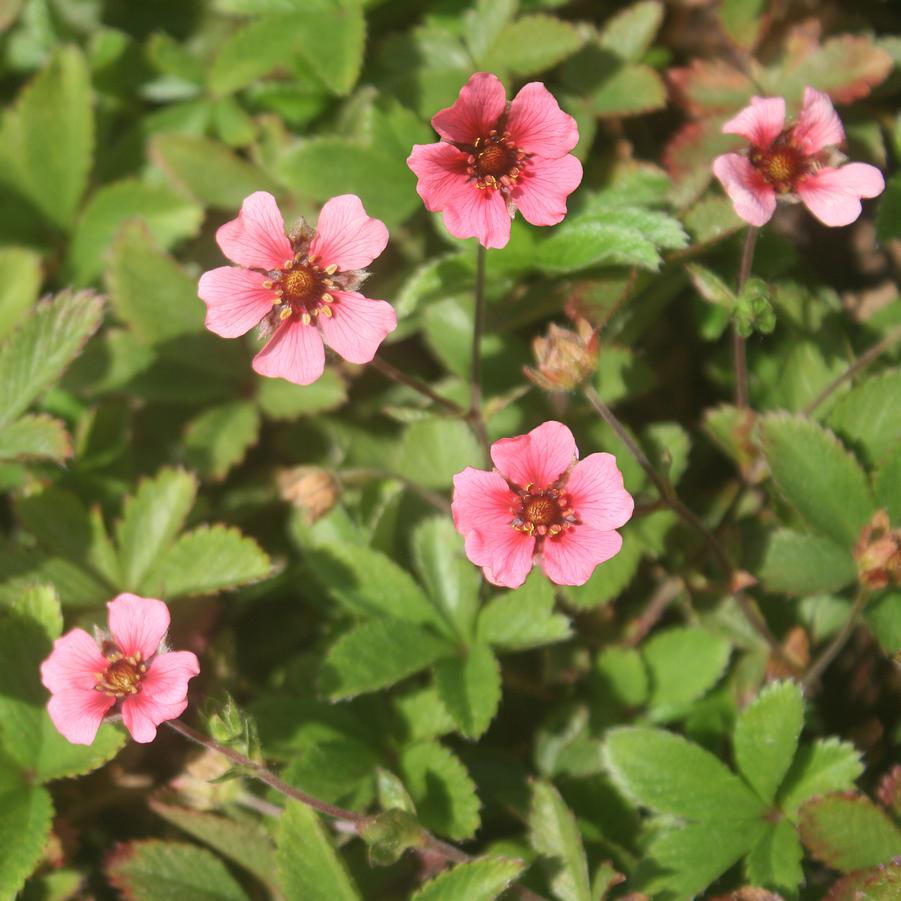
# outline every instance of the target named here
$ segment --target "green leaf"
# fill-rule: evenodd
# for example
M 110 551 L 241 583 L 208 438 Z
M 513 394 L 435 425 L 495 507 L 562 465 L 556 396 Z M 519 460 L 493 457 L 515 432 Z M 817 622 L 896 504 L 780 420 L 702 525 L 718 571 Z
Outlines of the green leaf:
M 866 477 L 857 460 L 845 450 L 832 433 L 815 423 L 802 417 L 783 414 L 771 414 L 763 419 L 761 429 L 763 445 L 775 482 L 784 496 L 798 511 L 811 527 L 849 549 L 853 547 L 862 529 L 873 513 L 873 503 Z
M 332 844 L 319 816 L 311 809 L 297 802 L 289 800 L 279 821 L 277 844 L 278 869 L 281 886 L 287 901 L 341 901 L 361 898 L 350 876 Z
M 358 694 L 370 692 L 392 685 L 453 653 L 453 647 L 444 639 L 411 622 L 403 620 L 379 619 L 358 626 L 338 639 L 329 650 L 323 667 L 322 678 L 323 688 L 332 699 L 348 698 Z
M 777 529 L 769 538 L 762 563 L 758 574 L 768 590 L 800 595 L 835 592 L 854 582 L 858 576 L 856 566 L 850 552 L 828 538 L 797 532 L 787 529 Z
M 683 708 L 712 688 L 722 675 L 728 663 L 731 649 L 728 641 L 704 629 L 692 627 L 677 627 L 657 632 L 642 645 L 642 652 L 650 678 L 650 704 L 660 717 L 667 717 L 673 709 Z
M 662 22 L 664 13 L 663 4 L 655 0 L 644 0 L 629 6 L 606 21 L 599 37 L 599 44 L 604 49 L 627 61 L 639 62 L 649 48 Z
M 562 901 L 592 901 L 586 855 L 576 820 L 555 787 L 549 782 L 537 781 L 533 784 L 531 805 L 528 820 L 530 845 L 544 858 L 549 874 L 549 880 L 554 896 Z
M 276 866 L 275 847 L 269 834 L 261 825 L 251 820 L 241 821 L 231 819 L 212 813 L 165 804 L 150 798 L 149 805 L 156 814 L 236 863 L 253 875 L 272 890 L 278 890 L 275 878 Z
M 874 480 L 874 492 L 877 506 L 887 508 L 891 524 L 901 524 L 901 446 L 885 458 L 877 469 Z
M 127 898 L 138 898 L 142 901 L 171 901 L 175 898 L 190 898 L 195 901 L 246 901 L 248 897 L 221 860 L 205 849 L 190 844 L 155 840 L 125 842 L 107 857 L 104 870 L 111 884 Z
M 649 690 L 649 676 L 643 660 L 638 650 L 628 647 L 609 646 L 600 652 L 595 661 L 594 671 L 606 700 L 607 695 L 624 707 L 637 707 L 647 702 Z
M 794 819 L 800 806 L 810 798 L 831 792 L 844 791 L 853 787 L 855 781 L 863 772 L 860 754 L 852 744 L 831 738 L 820 740 L 799 750 L 785 778 L 779 796 L 779 806 L 790 818 Z
M 728 311 L 732 310 L 738 302 L 738 298 L 728 285 L 714 272 L 696 263 L 690 263 L 686 265 L 686 269 L 698 293 L 707 301 Z
M 606 763 L 616 783 L 623 792 L 654 812 L 699 820 L 705 823 L 754 820 L 764 812 L 764 806 L 723 763 L 707 751 L 677 735 L 661 730 L 642 727 L 624 727 L 609 732 L 605 748 Z
M 59 463 L 73 455 L 72 440 L 61 421 L 45 415 L 29 415 L 21 418 L 0 431 L 0 460 L 16 460 L 49 459 Z
M 483 63 L 486 54 L 496 43 L 498 37 L 503 30 L 515 17 L 519 0 L 477 0 L 464 15 L 465 29 L 464 38 L 472 59 L 477 63 L 478 67 L 484 69 L 488 68 Z
M 554 67 L 578 51 L 584 42 L 583 34 L 573 25 L 558 18 L 540 14 L 524 16 L 504 27 L 493 46 L 487 52 L 485 58 L 480 64 L 481 68 L 488 71 L 506 72 L 516 76 L 533 75 Z
M 304 386 L 296 385 L 285 380 L 262 377 L 258 379 L 257 401 L 264 415 L 271 419 L 283 421 L 290 421 L 300 417 L 333 410 L 343 405 L 348 397 L 345 383 L 337 371 L 333 369 L 326 369 L 321 377 L 313 384 Z
M 453 718 L 461 734 L 472 740 L 480 738 L 494 717 L 501 699 L 501 677 L 499 664 L 490 647 L 484 644 L 474 644 L 469 647 L 463 656 L 451 657 L 437 662 L 435 673 L 435 683 L 441 700 Z
M 258 190 L 274 190 L 274 185 L 258 167 L 238 157 L 222 144 L 197 135 L 169 133 L 155 136 L 150 143 L 150 156 L 172 181 L 208 206 L 229 211 L 237 211 L 245 197 Z
M 869 378 L 840 397 L 830 414 L 829 424 L 838 434 L 856 449 L 863 451 L 862 455 L 869 464 L 878 463 L 901 445 L 901 369 L 893 369 Z
M 411 423 L 405 430 L 394 469 L 406 479 L 433 488 L 446 488 L 451 484 L 453 476 L 468 466 L 478 466 L 482 464 L 482 452 L 474 435 L 463 421 L 456 419 L 427 419 Z
M 27 249 L 18 247 L 0 247 L 0 341 L 4 338 L 22 321 L 37 299 L 42 279 L 40 259 L 37 253 Z
M 767 831 L 759 838 L 749 854 L 746 863 L 747 878 L 754 886 L 762 886 L 778 890 L 789 895 L 793 895 L 804 878 L 802 863 L 804 852 L 797 832 L 793 824 L 787 820 L 781 820 L 772 824 L 767 824 Z
M 865 618 L 867 623 L 883 649 L 886 653 L 893 656 L 901 649 L 901 591 L 895 590 L 890 590 L 869 604 L 865 612 Z
M 842 794 L 814 798 L 805 803 L 800 811 L 799 830 L 805 846 L 816 859 L 843 873 L 887 863 L 901 853 L 901 831 L 882 809 L 865 796 Z
M 306 60 L 314 72 L 334 94 L 347 95 L 356 83 L 362 66 L 365 43 L 366 25 L 360 0 L 316 0 L 302 5 L 302 15 L 298 17 L 294 27 L 301 41 Z M 322 47 L 328 47 L 328 53 L 322 53 Z
M 409 793 L 415 804 L 421 823 L 431 830 L 454 839 L 460 840 L 472 837 L 480 825 L 479 802 L 474 784 L 465 767 L 453 753 L 438 743 L 423 742 L 407 747 L 400 755 L 399 772 Z
M 248 450 L 259 440 L 260 417 L 255 405 L 247 401 L 234 401 L 207 409 L 189 423 L 185 435 L 185 449 L 187 462 L 202 475 L 221 480 L 230 470 L 244 459 Z
M 91 746 L 74 745 L 64 739 L 52 724 L 46 710 L 48 695 L 40 680 L 40 663 L 48 657 L 52 649 L 52 641 L 61 633 L 62 619 L 58 599 L 52 589 L 41 587 L 26 591 L 0 621 L 0 738 L 5 749 L 37 783 L 84 774 L 97 768 L 113 757 L 124 744 L 124 732 L 110 725 L 103 725 Z
M 267 577 L 272 569 L 270 558 L 253 539 L 243 535 L 238 529 L 221 525 L 205 525 L 184 534 L 162 555 L 147 576 L 145 584 L 166 597 L 216 593 L 259 581 Z
M 764 21 L 763 16 L 766 11 L 767 4 L 766 0 L 724 0 L 717 11 L 723 26 L 729 37 L 741 46 L 749 49 L 754 46 Z
M 580 586 L 566 586 L 561 589 L 568 605 L 581 609 L 588 609 L 610 602 L 620 595 L 631 583 L 638 570 L 642 554 L 642 546 L 636 536 L 627 532 L 623 537 L 623 541 L 620 552 L 613 558 L 597 568 L 587 582 Z
M 637 115 L 665 107 L 667 100 L 667 89 L 658 73 L 652 67 L 645 65 L 630 64 L 614 68 L 599 79 L 600 83 L 590 91 L 586 99 L 588 109 L 598 118 L 615 118 Z
M 772 802 L 781 783 L 793 760 L 804 721 L 804 706 L 801 691 L 796 683 L 785 681 L 772 683 L 763 690 L 754 701 L 743 710 L 737 721 L 733 738 L 735 758 L 739 771 L 767 805 Z
M 517 877 L 524 867 L 522 861 L 498 857 L 492 858 L 478 858 L 446 870 L 429 881 L 412 896 L 411 901 L 459 901 L 464 898 L 468 901 L 492 901 L 503 893 Z
M 90 292 L 71 293 L 64 292 L 37 306 L 32 314 L 0 347 L 0 429 L 19 417 L 42 391 L 55 382 L 100 324 L 103 310 L 103 299 Z
M 518 651 L 566 640 L 571 634 L 569 619 L 561 614 L 554 614 L 554 591 L 541 572 L 532 572 L 523 586 L 516 590 L 505 592 L 488 603 L 479 614 L 476 631 L 479 640 L 505 651 Z
M 111 305 L 117 316 L 131 328 L 138 337 L 149 343 L 161 343 L 181 335 L 197 332 L 203 328 L 204 306 L 197 296 L 197 279 L 188 275 L 178 263 L 158 247 L 145 225 L 137 221 L 127 225 L 121 230 L 110 252 L 105 278 Z
M 566 220 L 549 235 L 539 242 L 533 261 L 537 267 L 551 273 L 566 274 L 601 265 L 618 265 L 637 266 L 656 271 L 661 263 L 661 258 L 653 242 L 638 229 L 585 218 L 572 218 Z
M 70 46 L 60 49 L 21 93 L 11 111 L 6 115 L 0 135 L 0 158 L 5 156 L 9 182 L 29 198 L 54 225 L 67 230 L 73 223 L 91 170 L 94 135 L 90 78 L 83 56 L 77 48 Z
M 479 592 L 482 582 L 479 570 L 469 562 L 464 553 L 463 540 L 448 518 L 432 517 L 419 524 L 413 534 L 412 543 L 417 570 L 431 598 L 463 642 L 473 638 L 475 619 L 479 605 Z
M 356 546 L 347 543 L 327 542 L 305 552 L 318 578 L 333 597 L 355 614 L 370 616 L 386 616 L 419 624 L 429 624 L 445 629 L 447 624 L 409 573 L 384 554 L 372 548 Z
M 141 480 L 134 494 L 125 499 L 122 519 L 117 523 L 115 533 L 118 546 L 123 591 L 140 591 L 150 573 L 181 529 L 194 502 L 197 486 L 196 478 L 185 470 L 164 468 L 153 477 Z
M 408 849 L 423 845 L 423 831 L 415 817 L 414 813 L 397 807 L 393 807 L 367 820 L 361 832 L 362 836 L 369 847 L 369 858 L 371 865 L 390 866 L 397 862 Z M 398 787 L 412 807 L 412 802 L 398 779 Z
M 196 235 L 203 219 L 203 211 L 194 203 L 165 185 L 151 184 L 130 179 L 105 185 L 92 195 L 79 220 L 69 250 L 75 281 L 82 285 L 91 281 L 102 271 L 104 256 L 123 223 L 135 217 L 143 222 L 153 239 L 162 247 L 168 248 L 181 240 Z
M 33 785 L 11 760 L 0 754 L 0 848 L 4 849 L 0 862 L 0 897 L 13 899 L 19 897 L 18 893 L 40 860 L 49 837 L 54 813 L 51 797 L 45 788 Z

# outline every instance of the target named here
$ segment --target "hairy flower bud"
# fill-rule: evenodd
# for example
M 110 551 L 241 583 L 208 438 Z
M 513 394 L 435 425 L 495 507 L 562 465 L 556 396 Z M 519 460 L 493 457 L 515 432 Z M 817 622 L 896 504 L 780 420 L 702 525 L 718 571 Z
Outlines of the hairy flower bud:
M 596 370 L 599 347 L 597 332 L 585 318 L 578 318 L 575 323 L 576 332 L 551 324 L 545 337 L 536 337 L 532 343 L 537 369 L 524 367 L 524 374 L 538 386 L 549 391 L 567 391 L 576 388 Z
M 329 512 L 334 506 L 339 496 L 340 488 L 334 476 L 325 470 L 314 466 L 300 466 L 289 469 L 281 470 L 276 477 L 280 496 L 301 511 L 309 523 L 313 523 Z
M 901 529 L 891 529 L 887 512 L 880 509 L 863 529 L 854 552 L 861 584 L 871 590 L 880 590 L 890 584 L 901 585 Z

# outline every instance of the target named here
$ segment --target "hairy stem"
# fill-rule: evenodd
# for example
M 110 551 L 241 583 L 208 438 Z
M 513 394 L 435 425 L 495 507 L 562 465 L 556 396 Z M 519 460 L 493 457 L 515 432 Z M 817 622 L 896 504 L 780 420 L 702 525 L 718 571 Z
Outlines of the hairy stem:
M 267 768 L 237 751 L 220 743 L 179 720 L 165 721 L 167 726 L 191 742 L 220 754 L 236 765 L 241 766 L 249 776 L 263 783 L 283 795 L 299 802 L 337 821 L 347 830 L 360 834 L 372 817 L 339 807 L 320 800 L 298 789 L 282 780 Z M 419 850 L 433 853 L 453 863 L 463 863 L 474 859 L 457 847 L 438 838 L 422 827 Z M 515 885 L 511 889 L 526 901 L 546 901 L 542 897 L 521 886 Z M 252 805 L 260 812 L 272 816 L 281 812 L 260 798 Z M 246 796 L 241 802 L 249 806 Z
M 770 630 L 764 618 L 753 602 L 739 589 L 732 587 L 736 569 L 724 547 L 698 516 L 681 501 L 669 480 L 656 472 L 649 459 L 612 412 L 601 399 L 593 387 L 589 386 L 584 389 L 586 397 L 594 409 L 619 437 L 656 487 L 664 503 L 669 507 L 702 538 L 724 574 L 730 591 L 735 598 L 744 616 L 766 642 L 771 652 L 780 660 L 785 660 L 785 652 Z
M 478 439 L 488 454 L 490 448 L 482 411 L 482 393 L 481 340 L 484 329 L 485 309 L 485 273 L 486 249 L 479 243 L 477 251 L 477 262 L 474 295 L 474 318 L 470 383 L 470 407 L 468 416 Z
M 748 406 L 748 380 L 746 356 L 746 342 L 744 337 L 740 335 L 736 324 L 733 322 L 733 352 L 736 387 L 736 404 L 740 409 Z M 753 225 L 747 231 L 741 259 L 736 293 L 740 296 L 750 275 L 752 266 L 755 248 L 759 229 Z
M 391 380 L 404 385 L 416 391 L 433 402 L 443 407 L 447 410 L 457 415 L 462 415 L 465 411 L 453 401 L 440 395 L 423 381 L 400 370 L 377 355 L 371 362 L 372 367 Z
M 848 618 L 842 628 L 811 666 L 803 677 L 802 684 L 805 689 L 809 689 L 816 685 L 824 672 L 844 648 L 854 631 L 860 619 L 869 597 L 868 592 L 861 588 L 855 600 Z
M 857 358 L 850 366 L 825 387 L 815 399 L 808 404 L 803 411 L 805 415 L 810 415 L 823 403 L 845 382 L 853 378 L 856 374 L 875 360 L 882 354 L 901 339 L 901 326 L 898 326 Z

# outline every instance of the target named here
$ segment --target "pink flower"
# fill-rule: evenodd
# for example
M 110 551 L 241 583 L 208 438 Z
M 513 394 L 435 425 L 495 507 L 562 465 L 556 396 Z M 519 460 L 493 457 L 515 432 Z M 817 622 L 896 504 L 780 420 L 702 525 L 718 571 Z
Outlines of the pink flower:
M 630 519 L 635 502 L 626 490 L 614 456 L 608 453 L 595 453 L 576 463 L 578 452 L 570 429 L 558 422 L 549 420 L 525 435 L 496 441 L 491 449 L 494 472 L 467 468 L 454 477 L 453 518 L 458 531 L 466 537 L 465 548 L 468 558 L 482 568 L 487 579 L 493 584 L 515 589 L 524 582 L 536 559 L 548 578 L 559 585 L 581 585 L 589 579 L 596 566 L 617 555 L 623 539 L 615 530 Z
M 842 124 L 827 95 L 807 86 L 800 116 L 795 124 L 785 127 L 786 104 L 783 98 L 752 98 L 751 104 L 723 126 L 722 132 L 744 136 L 751 144 L 747 154 L 729 153 L 716 158 L 712 169 L 733 202 L 736 213 L 751 225 L 762 226 L 773 216 L 778 196 L 795 201 L 799 198 L 818 219 L 828 226 L 844 226 L 856 220 L 861 212 L 860 198 L 873 198 L 885 189 L 883 174 L 871 165 L 856 163 L 844 165 L 845 157 L 835 148 L 845 140 Z
M 418 177 L 417 190 L 428 211 L 443 211 L 447 230 L 458 238 L 476 237 L 485 248 L 503 248 L 510 239 L 510 220 L 518 208 L 532 225 L 546 226 L 558 224 L 566 215 L 566 199 L 581 183 L 582 166 L 570 153 L 579 140 L 576 120 L 561 110 L 556 100 L 540 81 L 526 84 L 508 105 L 504 87 L 494 74 L 476 72 L 462 89 L 454 105 L 435 114 L 431 123 L 443 140 L 437 144 L 415 145 L 407 163 Z
M 255 372 L 306 386 L 322 376 L 325 359 L 323 341 L 349 362 L 370 363 L 386 335 L 396 328 L 396 313 L 386 301 L 370 299 L 357 292 L 367 274 L 363 271 L 386 247 L 389 232 L 381 221 L 368 216 L 358 196 L 350 194 L 332 198 L 322 207 L 316 231 L 302 223 L 286 237 L 283 217 L 272 195 L 258 191 L 245 199 L 238 217 L 220 227 L 215 238 L 224 254 L 242 267 L 221 267 L 204 273 L 199 282 L 198 295 L 207 305 L 206 328 L 225 338 L 239 337 L 258 324 L 263 334 L 272 337 L 252 361 Z
M 187 706 L 187 682 L 199 673 L 198 659 L 192 652 L 169 652 L 163 643 L 170 621 L 169 609 L 162 601 L 123 593 L 107 604 L 109 612 L 109 634 L 100 635 L 97 640 L 82 629 L 73 629 L 55 641 L 52 653 L 41 665 L 42 683 L 53 694 L 47 707 L 51 720 L 66 739 L 75 744 L 91 744 L 105 715 L 120 700 L 122 720 L 136 742 L 147 743 L 155 738 L 157 725 L 180 716 Z

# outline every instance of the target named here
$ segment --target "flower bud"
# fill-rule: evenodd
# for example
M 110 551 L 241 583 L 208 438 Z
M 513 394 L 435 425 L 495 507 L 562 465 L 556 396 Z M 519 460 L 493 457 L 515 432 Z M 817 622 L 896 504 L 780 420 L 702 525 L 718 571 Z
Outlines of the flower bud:
M 857 564 L 860 583 L 870 590 L 880 590 L 890 584 L 901 585 L 901 529 L 891 529 L 886 510 L 879 510 L 863 529 L 856 545 L 854 554 Z
M 329 512 L 334 506 L 339 496 L 340 488 L 334 476 L 325 470 L 314 466 L 299 466 L 279 471 L 276 478 L 278 490 L 282 499 L 289 502 L 301 511 L 310 525 Z
M 524 367 L 524 374 L 539 387 L 549 391 L 567 391 L 576 388 L 596 370 L 599 347 L 597 332 L 585 318 L 577 318 L 575 331 L 550 324 L 546 337 L 536 337 L 533 342 L 533 350 L 536 361 L 536 369 Z

